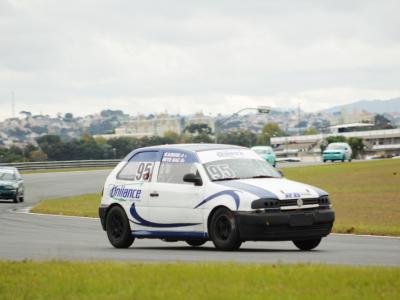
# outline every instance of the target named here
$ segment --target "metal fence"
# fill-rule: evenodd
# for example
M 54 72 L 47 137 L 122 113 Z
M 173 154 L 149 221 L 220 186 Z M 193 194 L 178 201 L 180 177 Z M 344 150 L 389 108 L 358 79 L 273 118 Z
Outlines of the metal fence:
M 2 166 L 15 167 L 19 170 L 23 171 L 24 170 L 45 170 L 56 169 L 79 168 L 89 168 L 114 167 L 121 161 L 117 159 L 113 159 L 111 160 L 90 160 L 68 161 L 57 161 L 35 162 L 31 162 L 9 163 L 0 163 L 0 167 Z

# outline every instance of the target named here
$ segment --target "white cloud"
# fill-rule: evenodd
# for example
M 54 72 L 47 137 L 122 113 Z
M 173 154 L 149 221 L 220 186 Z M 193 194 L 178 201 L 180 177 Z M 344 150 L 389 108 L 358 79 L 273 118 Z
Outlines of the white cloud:
M 305 110 L 314 110 L 361 99 L 381 99 L 399 96 L 400 60 L 400 20 L 397 15 L 400 5 L 398 1 L 331 1 L 201 1 L 100 1 L 0 0 L 0 118 L 9 117 L 11 112 L 10 95 L 13 89 L 17 102 L 17 110 L 27 110 L 53 114 L 60 111 L 70 111 L 76 114 L 92 113 L 105 108 L 122 108 L 132 113 L 140 111 L 145 113 L 165 111 L 187 113 L 201 110 L 215 114 L 219 112 L 233 112 L 245 106 L 262 105 L 266 102 L 276 106 L 293 107 L 300 103 Z

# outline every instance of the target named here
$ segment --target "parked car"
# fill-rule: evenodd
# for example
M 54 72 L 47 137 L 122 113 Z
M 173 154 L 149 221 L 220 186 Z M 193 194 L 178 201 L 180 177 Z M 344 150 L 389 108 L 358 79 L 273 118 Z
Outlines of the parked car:
M 273 167 L 276 167 L 276 156 L 272 148 L 273 147 L 267 146 L 255 146 L 250 149 L 254 151 L 259 155 L 265 160 L 270 163 Z
M 322 158 L 323 162 L 329 161 L 340 161 L 345 162 L 343 161 L 348 160 L 350 163 L 352 159 L 352 150 L 349 144 L 345 143 L 332 143 L 328 145 L 326 149 L 323 153 Z
M 166 241 L 183 241 L 192 246 L 199 246 L 211 240 L 218 250 L 236 250 L 245 241 L 292 241 L 300 250 L 310 250 L 318 246 L 322 238 L 330 234 L 334 220 L 334 215 L 327 192 L 315 187 L 286 179 L 267 162 L 250 149 L 236 146 L 208 144 L 188 144 L 157 146 L 138 149 L 130 153 L 110 174 L 106 180 L 99 209 L 101 224 L 106 233 L 111 244 L 117 248 L 129 248 L 136 238 L 157 238 Z
M 22 178 L 19 173 L 17 169 L 12 167 L 0 167 L 0 199 L 11 199 L 15 202 L 24 202 L 24 184 Z

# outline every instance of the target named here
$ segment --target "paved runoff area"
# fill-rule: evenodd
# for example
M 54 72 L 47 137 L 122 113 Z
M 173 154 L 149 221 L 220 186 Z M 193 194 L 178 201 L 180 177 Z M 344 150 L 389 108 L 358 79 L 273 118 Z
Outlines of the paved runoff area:
M 26 202 L 15 204 L 8 201 L 0 201 L 0 259 L 21 260 L 25 259 L 44 260 L 54 259 L 61 260 L 122 260 L 146 262 L 180 262 L 212 261 L 250 263 L 321 263 L 336 264 L 400 266 L 400 238 L 394 238 L 347 235 L 331 235 L 324 239 L 316 250 L 309 252 L 301 252 L 290 242 L 245 242 L 239 250 L 234 252 L 224 252 L 216 251 L 210 241 L 200 248 L 192 248 L 183 242 L 169 243 L 158 240 L 136 240 L 130 249 L 115 249 L 110 245 L 98 219 L 28 214 L 24 212 L 40 199 L 62 197 L 90 193 L 100 192 L 109 170 L 93 171 L 50 173 L 24 175 L 26 190 Z

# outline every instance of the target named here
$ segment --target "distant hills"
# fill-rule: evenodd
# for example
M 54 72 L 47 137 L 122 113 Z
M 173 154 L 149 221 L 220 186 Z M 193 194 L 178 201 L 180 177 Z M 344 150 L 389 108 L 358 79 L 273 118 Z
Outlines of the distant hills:
M 327 113 L 331 113 L 340 112 L 343 108 L 348 112 L 355 110 L 363 110 L 367 111 L 371 113 L 379 113 L 379 114 L 391 112 L 400 112 L 400 98 L 396 98 L 387 100 L 363 100 L 355 102 L 345 105 L 335 106 L 331 108 L 320 111 L 322 112 Z

